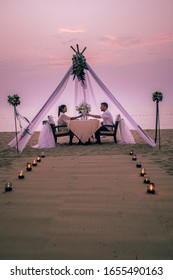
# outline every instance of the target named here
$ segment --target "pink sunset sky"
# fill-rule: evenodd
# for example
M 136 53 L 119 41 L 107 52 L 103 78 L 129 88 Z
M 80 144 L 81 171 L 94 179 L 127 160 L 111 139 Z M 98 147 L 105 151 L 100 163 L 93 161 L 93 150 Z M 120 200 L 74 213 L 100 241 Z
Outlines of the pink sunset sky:
M 57 86 L 70 66 L 73 52 L 69 46 L 79 44 L 81 50 L 86 47 L 85 56 L 88 62 L 100 78 L 123 106 L 141 126 L 145 121 L 144 128 L 154 128 L 155 122 L 155 104 L 152 100 L 152 93 L 156 91 L 162 91 L 164 98 L 160 105 L 161 125 L 165 128 L 173 128 L 173 76 L 173 0 L 89 0 L 85 1 L 77 0 L 0 0 L 0 34 L 1 38 L 0 49 L 0 116 L 1 120 L 0 131 L 4 130 L 3 123 L 12 130 L 11 125 L 13 118 L 13 110 L 7 103 L 7 95 L 18 94 L 21 98 L 21 104 L 18 108 L 21 113 L 31 120 L 42 106 Z M 52 113 L 57 118 L 57 108 L 60 103 L 67 104 L 70 115 L 74 110 L 71 104 L 71 93 L 72 89 L 63 94 Z M 111 111 L 117 113 L 116 109 L 110 107 Z M 99 100 L 105 101 L 104 94 Z

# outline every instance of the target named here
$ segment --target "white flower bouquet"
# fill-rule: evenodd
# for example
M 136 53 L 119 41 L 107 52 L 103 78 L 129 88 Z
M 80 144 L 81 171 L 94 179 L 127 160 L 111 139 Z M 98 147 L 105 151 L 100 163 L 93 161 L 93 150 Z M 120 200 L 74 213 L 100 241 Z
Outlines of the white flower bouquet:
M 80 113 L 85 113 L 83 114 L 91 112 L 91 108 L 90 104 L 86 103 L 88 102 L 83 101 L 78 105 L 80 106 L 76 106 L 76 111 L 78 111 Z

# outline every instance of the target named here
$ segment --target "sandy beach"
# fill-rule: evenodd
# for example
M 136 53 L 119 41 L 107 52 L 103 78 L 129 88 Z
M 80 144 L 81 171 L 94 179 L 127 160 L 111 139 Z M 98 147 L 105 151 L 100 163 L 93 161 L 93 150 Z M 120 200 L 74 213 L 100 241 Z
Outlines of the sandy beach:
M 172 188 L 173 174 L 173 130 L 161 130 L 161 148 L 157 147 L 153 148 L 144 142 L 135 131 L 131 131 L 136 141 L 136 145 L 124 145 L 120 143 L 114 144 L 113 139 L 107 137 L 102 139 L 102 145 L 76 145 L 76 140 L 73 145 L 69 147 L 67 138 L 62 138 L 55 148 L 38 150 L 31 147 L 37 143 L 39 133 L 35 132 L 22 154 L 17 154 L 16 150 L 6 146 L 14 137 L 14 132 L 6 132 L 0 133 L 0 178 L 1 194 L 0 221 L 1 225 L 0 232 L 0 260 L 34 259 L 41 259 L 75 259 L 97 260 L 108 259 L 127 260 L 144 259 L 173 260 L 173 192 Z M 129 152 L 132 148 L 136 154 L 138 160 L 142 163 L 156 187 L 156 192 L 154 195 L 146 193 L 146 187 L 140 174 L 140 169 L 136 168 L 136 162 L 132 160 Z M 27 162 L 32 161 L 41 151 L 45 152 L 46 157 L 42 159 L 40 163 L 30 172 L 25 171 Z M 11 181 L 13 185 L 13 192 L 3 192 L 6 181 Z M 18 172 L 22 169 L 26 172 L 23 180 L 18 180 Z M 146 130 L 147 134 L 154 138 L 154 130 Z

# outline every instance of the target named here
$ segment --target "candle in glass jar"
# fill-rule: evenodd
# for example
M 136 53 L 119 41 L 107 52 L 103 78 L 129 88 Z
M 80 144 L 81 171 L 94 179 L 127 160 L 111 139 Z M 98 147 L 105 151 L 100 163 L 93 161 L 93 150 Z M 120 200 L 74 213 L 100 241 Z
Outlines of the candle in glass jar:
M 150 182 L 147 187 L 147 192 L 150 193 L 154 194 L 155 192 L 155 187 L 154 183 L 152 183 Z
M 44 158 L 45 157 L 45 153 L 43 152 L 41 152 L 41 157 Z
M 20 179 L 24 179 L 24 174 L 22 169 L 19 173 L 18 178 Z
M 136 165 L 137 168 L 141 168 L 142 165 L 141 162 L 137 162 Z
M 26 169 L 27 171 L 31 171 L 32 170 L 32 166 L 31 163 L 27 163 Z
M 145 168 L 141 168 L 141 170 L 140 175 L 143 176 L 147 173 L 146 172 Z
M 137 160 L 137 156 L 135 154 L 132 156 L 132 160 L 135 161 Z
M 150 178 L 146 173 L 144 176 L 144 181 L 142 181 L 146 184 L 149 184 L 150 182 Z
M 5 185 L 5 191 L 7 192 L 12 191 L 12 182 L 6 182 Z
M 32 164 L 33 166 L 37 166 L 37 161 L 35 160 L 33 160 Z
M 129 153 L 129 155 L 133 155 L 133 151 L 132 149 Z
M 36 162 L 41 162 L 41 158 L 39 154 L 36 159 L 38 161 Z

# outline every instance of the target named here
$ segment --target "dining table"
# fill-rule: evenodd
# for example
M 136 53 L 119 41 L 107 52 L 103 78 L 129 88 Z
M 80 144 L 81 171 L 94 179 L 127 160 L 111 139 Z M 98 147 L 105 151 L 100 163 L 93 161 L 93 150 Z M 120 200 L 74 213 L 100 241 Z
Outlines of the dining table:
M 68 127 L 74 134 L 82 143 L 86 143 L 97 130 L 101 127 L 101 123 L 100 122 L 98 119 L 90 119 L 86 120 L 70 120 L 68 123 Z

